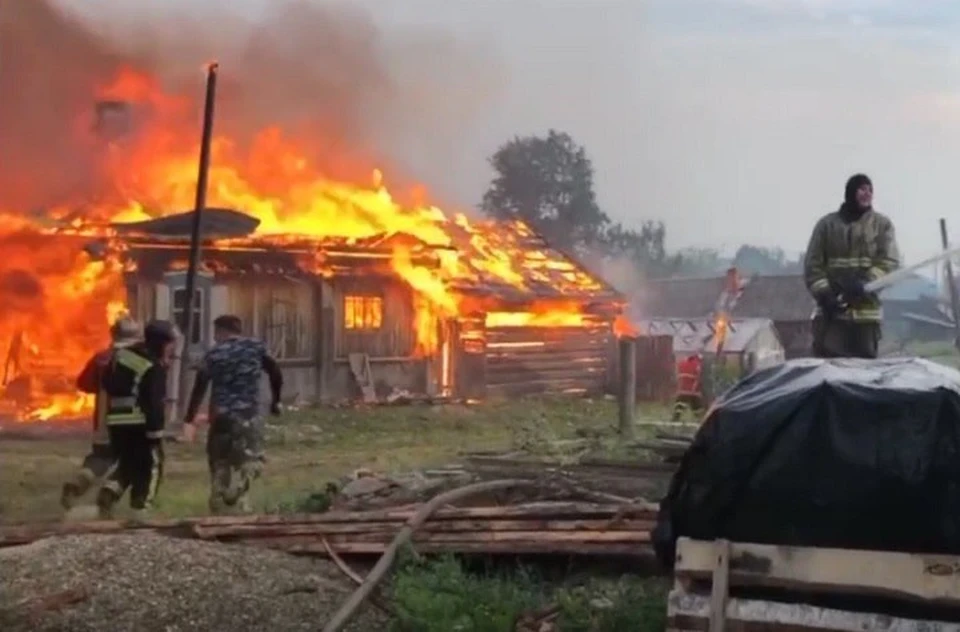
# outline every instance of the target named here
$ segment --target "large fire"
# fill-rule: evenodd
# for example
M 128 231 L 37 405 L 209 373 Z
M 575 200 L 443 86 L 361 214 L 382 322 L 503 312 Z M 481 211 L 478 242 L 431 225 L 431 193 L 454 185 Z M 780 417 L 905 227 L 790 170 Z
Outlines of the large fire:
M 193 207 L 197 172 L 198 100 L 166 94 L 152 77 L 127 67 L 90 95 L 98 114 L 90 138 L 109 187 L 92 199 L 44 212 L 44 220 L 15 208 L 0 216 L 0 235 L 4 255 L 0 264 L 0 289 L 7 304 L 0 312 L 0 344 L 9 344 L 4 382 L 9 413 L 25 421 L 82 413 L 90 408 L 90 399 L 76 394 L 72 382 L 90 355 L 108 342 L 108 325 L 122 307 L 125 293 L 121 265 L 114 260 L 94 261 L 83 253 L 84 240 L 75 234 L 108 233 L 110 223 L 141 221 L 184 211 Z M 440 265 L 422 266 L 409 246 L 397 245 L 392 251 L 390 266 L 417 292 L 418 353 L 436 351 L 434 318 L 455 316 L 465 308 L 455 288 L 459 282 L 486 275 L 517 288 L 550 272 L 572 288 L 598 290 L 600 284 L 563 258 L 518 248 L 509 237 L 461 214 L 448 214 L 411 193 L 401 201 L 389 192 L 378 169 L 366 169 L 367 184 L 330 180 L 308 157 L 302 137 L 294 139 L 278 127 L 270 127 L 243 142 L 214 133 L 207 205 L 240 210 L 261 220 L 255 237 L 258 241 L 339 238 L 348 242 L 383 235 L 410 235 L 439 253 Z M 526 313 L 489 310 L 488 326 L 580 326 L 587 322 L 574 302 L 540 307 Z M 530 229 L 519 224 L 509 235 L 522 235 Z

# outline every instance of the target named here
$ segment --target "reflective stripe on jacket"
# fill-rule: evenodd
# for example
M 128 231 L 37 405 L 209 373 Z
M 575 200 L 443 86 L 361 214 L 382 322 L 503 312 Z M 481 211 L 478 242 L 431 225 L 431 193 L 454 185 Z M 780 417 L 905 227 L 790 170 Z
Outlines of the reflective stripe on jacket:
M 855 275 L 865 282 L 876 280 L 895 270 L 899 265 L 899 254 L 892 222 L 884 215 L 869 209 L 856 220 L 843 219 L 839 211 L 828 214 L 819 220 L 812 233 L 804 259 L 804 275 L 807 288 L 815 296 L 832 291 L 831 282 L 843 276 Z M 877 294 L 872 294 L 856 304 L 849 306 L 837 316 L 841 319 L 859 322 L 879 322 L 882 318 L 881 302 Z M 817 314 L 822 313 L 818 306 Z
M 146 418 L 138 403 L 140 383 L 147 372 L 153 365 L 152 361 L 128 349 L 118 349 L 114 355 L 113 378 L 114 382 L 123 378 L 124 386 L 122 392 L 114 391 L 106 397 L 105 421 L 107 426 L 128 425 L 140 425 L 146 423 Z

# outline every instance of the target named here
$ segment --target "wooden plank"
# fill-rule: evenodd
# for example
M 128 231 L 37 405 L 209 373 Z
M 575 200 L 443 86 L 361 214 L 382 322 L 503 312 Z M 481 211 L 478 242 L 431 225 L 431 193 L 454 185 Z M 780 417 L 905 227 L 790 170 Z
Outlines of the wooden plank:
M 489 395 L 505 397 L 546 393 L 555 393 L 574 392 L 578 394 L 597 393 L 602 390 L 603 382 L 601 373 L 598 379 L 581 378 L 556 380 L 545 379 L 529 380 L 507 384 L 487 384 L 487 391 Z
M 529 542 L 535 542 L 540 544 L 605 543 L 647 545 L 650 541 L 650 534 L 646 531 L 570 531 L 556 532 L 534 531 L 485 531 L 452 533 L 434 532 L 422 532 L 418 530 L 413 537 L 413 542 L 418 543 L 448 544 L 455 545 L 467 543 L 499 543 L 523 544 Z M 288 545 L 316 543 L 321 537 L 332 543 L 389 543 L 397 535 L 396 530 L 388 532 L 352 534 L 304 535 L 257 537 L 246 537 L 233 540 L 237 542 L 259 543 L 270 548 L 284 548 Z
M 615 526 L 618 531 L 631 531 L 644 532 L 651 531 L 656 523 L 652 520 L 640 520 L 632 519 L 617 521 L 613 526 L 610 519 L 560 519 L 548 520 L 547 519 L 488 520 L 478 519 L 429 522 L 419 529 L 424 533 L 450 533 L 492 531 L 501 532 L 518 532 L 541 531 L 545 532 L 576 531 L 601 531 Z M 393 521 L 289 524 L 259 524 L 212 526 L 195 526 L 194 531 L 199 538 L 206 539 L 261 537 L 281 537 L 305 535 L 318 536 L 341 534 L 384 534 L 392 538 L 405 521 Z
M 621 439 L 626 440 L 632 439 L 634 435 L 634 423 L 636 415 L 637 400 L 636 393 L 636 338 L 625 337 L 620 339 L 618 347 L 619 356 L 619 383 L 617 391 L 618 411 L 619 420 L 618 429 Z
M 769 586 L 804 591 L 818 591 L 889 597 L 929 603 L 960 606 L 960 556 L 932 555 L 886 552 L 731 543 L 730 562 L 730 586 Z M 677 544 L 675 575 L 707 580 L 712 576 L 716 557 L 713 543 L 680 538 Z
M 599 367 L 604 370 L 606 369 L 606 358 L 599 354 L 583 354 L 550 353 L 546 354 L 537 354 L 544 356 L 538 359 L 525 356 L 510 357 L 502 355 L 488 357 L 489 370 L 498 372 L 507 370 L 516 365 L 520 365 L 529 370 L 548 370 L 556 368 L 564 368 L 569 369 L 573 366 L 578 367 Z
M 540 554 L 545 555 L 574 555 L 648 558 L 651 552 L 648 546 L 633 544 L 568 542 L 550 542 L 527 541 L 523 542 L 448 542 L 444 543 L 424 542 L 415 543 L 415 549 L 421 553 L 489 554 L 518 555 Z M 327 542 L 336 553 L 347 554 L 382 554 L 389 542 Z M 279 546 L 281 550 L 297 554 L 326 555 L 326 550 L 322 542 L 313 542 Z M 254 546 L 263 545 L 254 540 L 243 544 Z
M 609 325 L 601 323 L 579 327 L 575 326 L 557 327 L 532 327 L 528 326 L 518 327 L 486 327 L 488 341 L 515 341 L 527 339 L 550 339 L 554 340 L 576 338 L 576 337 L 589 338 L 604 337 L 612 335 Z
M 588 340 L 543 341 L 533 339 L 525 341 L 512 343 L 486 343 L 486 352 L 489 357 L 501 356 L 510 357 L 533 357 L 560 354 L 578 354 L 604 356 L 607 352 L 606 339 Z
M 536 370 L 519 364 L 505 369 L 493 370 L 487 369 L 487 385 L 494 386 L 531 381 L 556 381 L 579 380 L 591 384 L 604 377 L 604 367 L 587 367 L 583 368 L 575 366 L 557 367 L 547 370 Z
M 960 632 L 960 624 L 930 619 L 910 619 L 882 614 L 855 612 L 814 606 L 802 603 L 787 603 L 735 598 L 728 600 L 726 612 L 727 632 Z M 674 589 L 668 597 L 667 610 L 667 631 L 682 632 L 708 632 L 712 605 L 709 596 Z
M 710 617 L 709 632 L 725 632 L 726 616 L 726 610 L 729 594 L 729 566 L 730 544 L 728 540 L 717 540 L 714 544 L 714 567 L 712 579 L 712 588 L 710 604 Z

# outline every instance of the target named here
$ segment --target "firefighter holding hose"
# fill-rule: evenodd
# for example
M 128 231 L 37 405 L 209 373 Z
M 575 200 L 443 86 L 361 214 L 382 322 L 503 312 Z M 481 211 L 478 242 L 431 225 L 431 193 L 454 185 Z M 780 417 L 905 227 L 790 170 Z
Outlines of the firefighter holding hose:
M 881 302 L 877 294 L 865 291 L 865 285 L 894 271 L 900 265 L 893 222 L 873 209 L 873 184 L 866 175 L 858 174 L 851 177 L 846 184 L 844 201 L 838 210 L 821 218 L 813 230 L 805 256 L 804 267 L 805 284 L 818 305 L 813 322 L 813 355 L 820 358 L 843 357 L 876 358 L 878 354 L 882 317 Z

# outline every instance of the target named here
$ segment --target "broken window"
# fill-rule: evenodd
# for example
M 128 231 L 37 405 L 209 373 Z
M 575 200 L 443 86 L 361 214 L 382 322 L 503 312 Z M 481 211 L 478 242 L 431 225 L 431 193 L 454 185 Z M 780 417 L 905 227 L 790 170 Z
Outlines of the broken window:
M 382 326 L 383 316 L 383 299 L 379 296 L 368 296 L 350 295 L 344 297 L 344 325 L 347 330 L 363 330 L 378 329 Z

